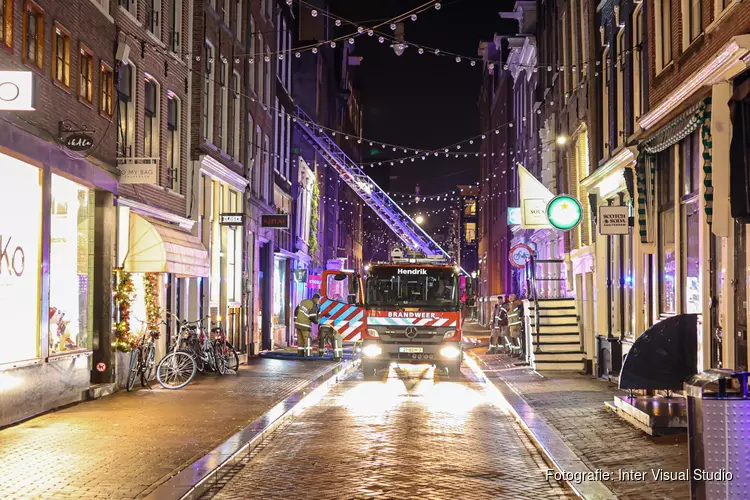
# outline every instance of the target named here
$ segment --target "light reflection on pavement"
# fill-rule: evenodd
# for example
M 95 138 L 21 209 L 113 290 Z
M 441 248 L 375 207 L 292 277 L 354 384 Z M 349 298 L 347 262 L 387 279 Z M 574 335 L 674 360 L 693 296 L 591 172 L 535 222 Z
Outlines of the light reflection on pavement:
M 218 499 L 271 498 L 337 499 L 368 498 L 403 499 L 519 499 L 570 498 L 558 483 L 545 481 L 546 466 L 537 451 L 509 415 L 493 404 L 491 394 L 465 367 L 461 381 L 442 381 L 431 366 L 391 366 L 382 380 L 364 381 L 360 373 L 352 373 L 316 404 L 279 429 L 275 436 L 230 474 L 206 496 Z

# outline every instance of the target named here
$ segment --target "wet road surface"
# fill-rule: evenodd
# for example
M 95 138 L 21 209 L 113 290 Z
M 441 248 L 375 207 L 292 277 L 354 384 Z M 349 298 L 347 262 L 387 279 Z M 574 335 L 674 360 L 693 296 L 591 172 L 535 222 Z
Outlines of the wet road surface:
M 426 366 L 391 367 L 381 380 L 365 382 L 359 372 L 352 373 L 318 402 L 276 430 L 271 437 L 236 466 L 204 497 L 225 500 L 253 498 L 332 499 L 531 499 L 574 498 L 559 484 L 545 479 L 546 464 L 524 433 L 499 405 L 494 404 L 482 385 L 465 366 L 461 381 L 448 381 L 436 376 L 433 369 Z

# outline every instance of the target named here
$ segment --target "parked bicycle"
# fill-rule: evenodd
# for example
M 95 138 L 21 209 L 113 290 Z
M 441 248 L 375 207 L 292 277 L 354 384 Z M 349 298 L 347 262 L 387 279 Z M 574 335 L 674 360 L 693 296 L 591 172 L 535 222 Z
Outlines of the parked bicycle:
M 154 330 L 148 332 L 143 335 L 132 352 L 129 367 L 128 377 L 126 385 L 126 390 L 131 391 L 135 385 L 137 379 L 140 378 L 142 387 L 150 387 L 148 383 L 151 377 L 154 368 L 155 360 L 155 340 L 159 338 L 159 332 Z
M 239 366 L 239 356 L 236 350 L 231 343 L 227 341 L 227 337 L 223 325 L 222 321 L 216 321 L 211 329 L 211 334 L 213 337 L 214 356 L 217 362 L 217 367 L 224 368 L 222 374 L 237 373 Z
M 198 327 L 206 318 L 191 322 L 177 318 L 179 326 L 174 342 L 170 351 L 160 362 L 157 367 L 157 380 L 164 388 L 172 390 L 179 389 L 189 384 L 195 376 L 199 364 L 193 350 Z

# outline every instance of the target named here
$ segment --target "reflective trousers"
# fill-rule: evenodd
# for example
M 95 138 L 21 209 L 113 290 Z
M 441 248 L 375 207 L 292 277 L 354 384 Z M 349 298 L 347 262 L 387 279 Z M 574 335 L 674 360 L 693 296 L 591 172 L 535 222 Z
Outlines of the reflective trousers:
M 311 335 L 311 330 L 297 327 L 296 329 L 297 337 L 297 354 L 301 356 L 312 356 Z
M 324 351 L 326 342 L 330 342 L 333 348 L 334 355 L 334 359 L 340 359 L 343 354 L 343 337 L 330 327 L 320 327 L 318 335 L 319 355 L 322 355 Z

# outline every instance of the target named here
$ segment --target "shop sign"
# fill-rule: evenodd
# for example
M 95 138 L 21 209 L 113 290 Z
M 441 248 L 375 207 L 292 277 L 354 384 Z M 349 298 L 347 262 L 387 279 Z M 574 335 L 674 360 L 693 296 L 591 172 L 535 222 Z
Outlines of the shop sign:
M 322 285 L 322 276 L 320 275 L 308 275 L 307 284 L 307 288 L 312 289 L 320 289 Z
M 581 222 L 583 213 L 582 207 L 579 201 L 573 197 L 568 195 L 558 195 L 551 200 L 546 208 L 546 215 L 550 225 L 557 229 L 566 231 L 575 228 Z
M 391 251 L 390 255 L 392 259 L 400 259 L 404 257 L 404 253 L 402 249 L 399 247 L 394 247 Z
M 233 226 L 239 226 L 243 225 L 244 221 L 244 213 L 221 213 L 219 216 L 219 221 L 220 225 Z
M 34 111 L 36 106 L 37 86 L 37 80 L 32 71 L 0 71 L 0 111 Z
M 549 224 L 545 213 L 546 209 L 547 203 L 544 199 L 524 199 L 523 204 L 524 225 L 528 228 L 545 228 L 549 226 Z
M 524 268 L 529 260 L 533 254 L 533 250 L 529 246 L 525 244 L 516 244 L 510 249 L 509 254 L 509 260 L 512 266 L 518 268 Z
M 507 221 L 508 225 L 521 225 L 521 211 L 520 207 L 507 207 Z
M 618 235 L 629 234 L 629 207 L 625 206 L 600 206 L 598 216 L 599 235 Z
M 77 133 L 69 136 L 65 138 L 63 142 L 66 147 L 71 150 L 80 152 L 85 151 L 93 147 L 94 143 L 92 137 L 85 133 Z
M 294 280 L 297 282 L 303 283 L 307 281 L 308 277 L 308 270 L 306 269 L 295 269 L 294 272 Z
M 285 229 L 289 229 L 289 214 L 265 214 L 261 216 L 261 227 L 264 228 Z
M 118 166 L 121 173 L 120 184 L 145 184 L 158 185 L 158 158 L 120 158 Z

